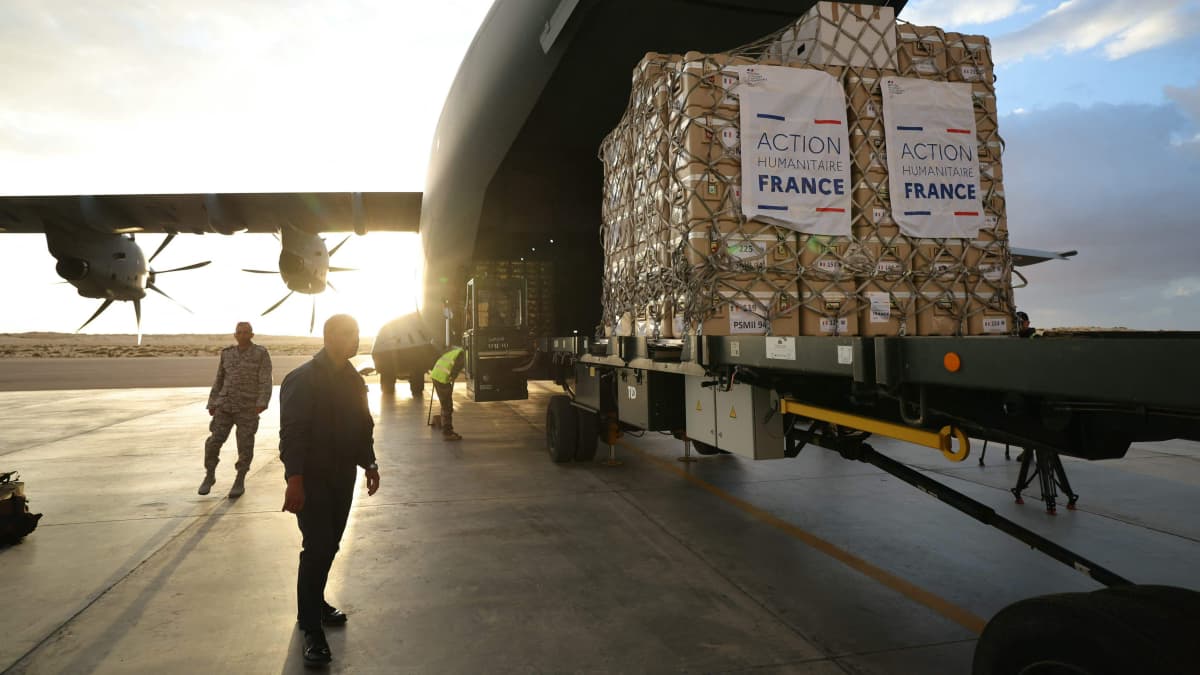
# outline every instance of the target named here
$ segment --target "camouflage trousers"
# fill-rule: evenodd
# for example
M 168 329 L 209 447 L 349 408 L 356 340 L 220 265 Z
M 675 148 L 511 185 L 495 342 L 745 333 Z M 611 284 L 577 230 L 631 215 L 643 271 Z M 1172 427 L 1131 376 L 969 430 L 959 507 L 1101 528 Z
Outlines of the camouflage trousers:
M 210 435 L 205 444 L 204 464 L 206 471 L 213 471 L 219 462 L 220 449 L 227 439 L 233 427 L 237 427 L 236 438 L 238 457 L 235 467 L 238 472 L 248 472 L 253 457 L 255 434 L 259 425 L 259 415 L 252 409 L 241 410 L 234 412 L 217 409 L 210 422 Z

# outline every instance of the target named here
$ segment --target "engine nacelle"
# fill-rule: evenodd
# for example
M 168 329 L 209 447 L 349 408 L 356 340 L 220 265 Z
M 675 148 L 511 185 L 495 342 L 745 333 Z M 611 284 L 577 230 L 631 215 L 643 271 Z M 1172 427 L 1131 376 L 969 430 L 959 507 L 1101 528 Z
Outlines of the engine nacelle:
M 55 270 L 60 277 L 67 281 L 80 281 L 86 278 L 90 270 L 90 266 L 87 261 L 79 258 L 62 258 L 57 262 Z

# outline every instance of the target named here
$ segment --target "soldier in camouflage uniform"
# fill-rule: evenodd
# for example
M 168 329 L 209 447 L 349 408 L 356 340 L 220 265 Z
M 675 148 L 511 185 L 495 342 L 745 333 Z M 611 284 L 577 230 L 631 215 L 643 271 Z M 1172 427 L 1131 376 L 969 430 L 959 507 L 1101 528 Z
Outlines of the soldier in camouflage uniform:
M 254 437 L 259 423 L 259 416 L 268 406 L 272 393 L 271 359 L 266 348 L 252 343 L 253 331 L 249 322 L 239 322 L 234 333 L 237 345 L 222 349 L 215 381 L 211 390 L 207 407 L 211 416 L 210 435 L 205 444 L 204 465 L 207 473 L 198 490 L 199 495 L 207 495 L 215 482 L 215 469 L 219 461 L 219 451 L 235 424 L 238 454 L 236 479 L 228 495 L 231 500 L 244 494 L 244 479 L 253 458 Z

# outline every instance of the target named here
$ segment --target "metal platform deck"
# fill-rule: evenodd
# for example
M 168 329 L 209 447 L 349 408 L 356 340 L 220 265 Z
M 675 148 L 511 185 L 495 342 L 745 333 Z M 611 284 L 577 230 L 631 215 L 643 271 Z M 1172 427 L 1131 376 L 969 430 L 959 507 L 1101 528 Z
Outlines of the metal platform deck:
M 553 465 L 544 450 L 545 403 L 553 388 L 533 382 L 529 401 L 477 404 L 460 395 L 455 421 L 464 441 L 446 445 L 425 427 L 426 402 L 403 395 L 385 402 L 372 384 L 383 487 L 373 498 L 360 491 L 330 584 L 331 598 L 352 615 L 346 629 L 330 632 L 335 672 L 669 672 L 886 673 L 967 672 L 977 631 L 991 614 L 1019 598 L 1060 591 L 1092 590 L 1096 584 L 873 469 L 812 447 L 793 460 L 752 462 L 721 454 L 687 466 L 676 461 L 682 444 L 664 435 L 625 438 L 615 450 L 623 465 L 585 465 Z M 265 415 L 246 496 L 234 502 L 223 497 L 233 474 L 231 439 L 212 496 L 196 496 L 207 417 L 202 409 L 207 387 L 0 392 L 0 468 L 20 470 L 43 524 L 23 543 L 1 551 L 0 669 L 16 672 L 301 672 L 293 597 L 299 535 L 292 517 L 279 511 L 284 483 L 276 452 L 277 410 Z M 1200 588 L 1200 527 L 1194 513 L 1200 492 L 1200 445 L 1181 442 L 1138 445 L 1123 460 L 1066 463 L 1081 498 L 1080 510 L 1048 517 L 1033 498 L 1017 507 L 1007 492 L 1018 469 L 993 445 L 986 465 L 948 463 L 929 450 L 881 440 L 877 449 L 938 477 L 1003 514 L 1140 582 Z M 19 362 L 0 360 L 0 381 L 16 381 Z

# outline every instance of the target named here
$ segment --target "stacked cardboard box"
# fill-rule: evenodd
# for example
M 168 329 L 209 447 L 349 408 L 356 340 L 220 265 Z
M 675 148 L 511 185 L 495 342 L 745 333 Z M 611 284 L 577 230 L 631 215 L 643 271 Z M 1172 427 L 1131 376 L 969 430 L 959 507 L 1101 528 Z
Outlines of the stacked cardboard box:
M 600 150 L 605 169 L 603 242 L 606 256 L 604 301 L 606 322 L 617 334 L 675 335 L 680 333 L 810 335 L 947 335 L 1012 332 L 1011 257 L 1008 246 L 992 68 L 988 39 L 895 22 L 891 8 L 822 1 L 796 23 L 754 44 L 723 54 L 647 55 L 635 70 L 629 110 Z M 852 233 L 844 237 L 802 235 L 779 225 L 746 218 L 741 211 L 740 109 L 736 66 L 756 64 L 819 69 L 839 79 L 845 89 L 852 161 Z M 987 224 L 974 239 L 916 239 L 904 235 L 891 216 L 880 79 L 894 75 L 972 84 L 978 133 L 981 185 Z

